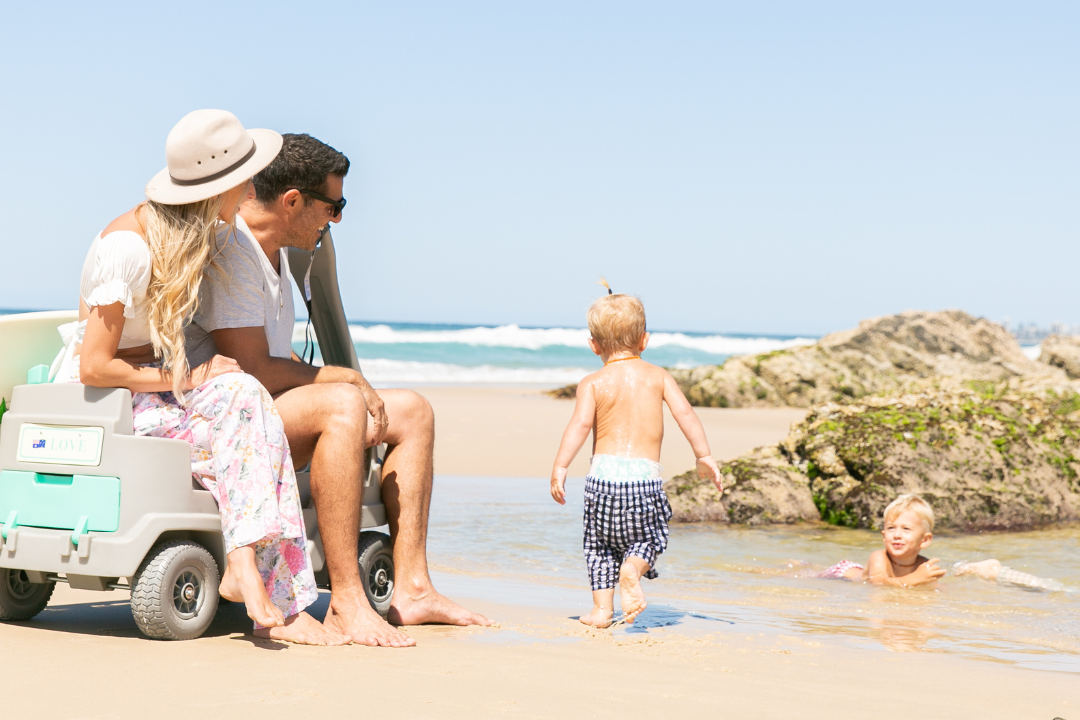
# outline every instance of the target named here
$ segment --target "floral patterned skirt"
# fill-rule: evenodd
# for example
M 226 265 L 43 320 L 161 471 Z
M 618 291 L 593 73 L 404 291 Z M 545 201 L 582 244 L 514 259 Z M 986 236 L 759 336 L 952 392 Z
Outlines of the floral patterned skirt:
M 220 512 L 226 552 L 248 545 L 254 546 L 256 562 L 270 599 L 287 617 L 298 613 L 316 600 L 317 589 L 306 551 L 306 537 L 298 488 L 282 420 L 274 406 L 272 397 L 254 377 L 240 373 L 230 373 L 214 377 L 188 394 L 186 407 L 182 407 L 171 392 L 133 393 L 134 431 L 137 435 L 187 440 L 191 446 L 192 475 L 214 496 Z
M 230 373 L 213 378 L 187 394 L 188 406 L 183 408 L 171 392 L 132 393 L 135 435 L 187 440 L 191 446 L 192 475 L 217 500 L 227 553 L 244 546 L 253 546 L 257 565 L 270 599 L 288 618 L 314 603 L 318 593 L 306 549 L 306 538 L 300 499 L 283 423 L 267 390 L 250 374 Z M 60 366 L 55 382 L 78 382 L 78 352 L 67 352 Z

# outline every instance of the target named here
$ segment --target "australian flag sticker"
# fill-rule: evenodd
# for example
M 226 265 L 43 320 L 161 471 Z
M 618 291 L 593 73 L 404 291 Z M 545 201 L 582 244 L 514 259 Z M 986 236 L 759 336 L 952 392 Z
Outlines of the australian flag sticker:
M 40 439 L 32 442 L 32 449 L 41 449 L 45 448 L 46 443 L 46 439 Z

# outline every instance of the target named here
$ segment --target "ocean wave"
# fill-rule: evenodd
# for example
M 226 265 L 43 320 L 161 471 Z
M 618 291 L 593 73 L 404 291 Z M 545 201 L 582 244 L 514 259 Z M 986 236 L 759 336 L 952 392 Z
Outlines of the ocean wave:
M 481 327 L 441 330 L 396 329 L 384 324 L 374 325 L 350 325 L 351 338 L 355 343 L 372 344 L 387 344 L 438 343 L 540 350 L 546 347 L 558 346 L 586 349 L 589 336 L 588 329 L 568 328 L 523 328 L 514 324 L 495 327 Z M 718 355 L 736 355 L 755 354 L 815 343 L 813 338 L 778 339 L 765 337 L 743 338 L 720 335 L 695 336 L 677 332 L 653 332 L 650 339 L 650 347 L 678 346 Z M 303 343 L 304 323 L 296 323 L 293 341 Z
M 364 376 L 374 385 L 382 387 L 397 383 L 454 384 L 485 384 L 489 383 L 563 385 L 579 382 L 583 377 L 593 371 L 585 368 L 511 368 L 488 365 L 469 367 L 449 364 L 369 358 L 360 360 Z

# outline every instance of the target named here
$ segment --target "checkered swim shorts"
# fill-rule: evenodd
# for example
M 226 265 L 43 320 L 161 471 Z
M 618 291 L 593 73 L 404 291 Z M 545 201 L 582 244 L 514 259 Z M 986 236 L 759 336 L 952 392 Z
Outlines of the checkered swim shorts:
M 616 482 L 602 479 L 590 474 L 586 477 L 584 495 L 584 553 L 593 591 L 614 588 L 618 579 L 618 569 L 628 556 L 636 556 L 646 561 L 651 566 L 645 577 L 653 579 L 659 576 L 654 567 L 657 558 L 667 547 L 669 535 L 668 523 L 673 513 L 663 489 L 661 478 Z

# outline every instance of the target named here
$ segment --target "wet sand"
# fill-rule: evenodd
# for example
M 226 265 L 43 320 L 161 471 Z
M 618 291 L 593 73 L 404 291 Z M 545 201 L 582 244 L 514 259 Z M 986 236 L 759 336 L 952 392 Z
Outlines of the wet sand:
M 0 640 L 8 658 L 0 682 L 9 704 L 37 718 L 142 718 L 151 707 L 155 717 L 286 718 L 311 713 L 341 713 L 342 717 L 468 718 L 509 716 L 532 718 L 626 717 L 677 718 L 696 711 L 736 718 L 864 718 L 896 707 L 887 698 L 903 704 L 904 714 L 929 718 L 1073 718 L 1080 712 L 1074 674 L 1038 672 L 942 655 L 855 649 L 793 636 L 751 635 L 725 630 L 700 638 L 659 631 L 632 638 L 584 628 L 575 621 L 552 611 L 471 601 L 471 605 L 502 621 L 499 628 L 417 627 L 408 631 L 419 640 L 417 648 L 402 650 L 300 647 L 259 640 L 243 634 L 249 625 L 239 605 L 224 605 L 207 636 L 185 643 L 142 640 L 132 624 L 124 592 L 93 593 L 59 587 L 51 607 L 31 623 L 0 626 Z M 325 593 L 315 609 L 325 611 Z
M 534 388 L 472 387 L 421 387 L 415 389 L 432 403 L 436 418 L 435 473 L 450 475 L 548 478 L 564 430 L 574 408 L 574 400 L 557 400 Z M 732 459 L 758 446 L 776 442 L 787 434 L 790 425 L 806 416 L 804 410 L 789 408 L 724 409 L 719 408 L 695 408 L 703 424 L 714 456 L 718 459 Z M 694 454 L 669 412 L 665 410 L 665 437 L 661 458 L 665 480 L 695 467 Z M 583 476 L 587 473 L 591 444 L 591 436 L 569 469 L 571 476 Z

